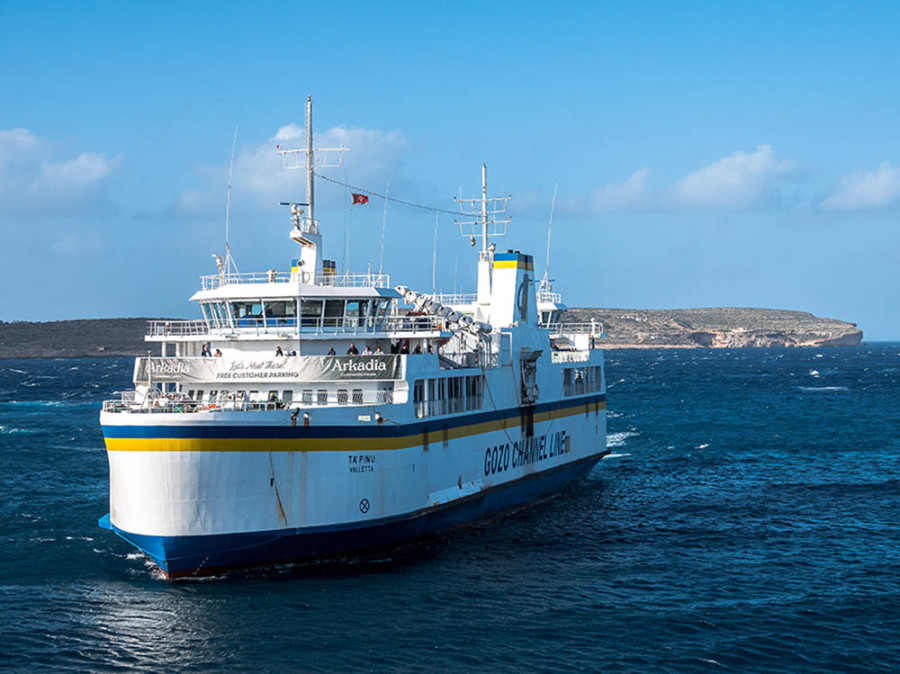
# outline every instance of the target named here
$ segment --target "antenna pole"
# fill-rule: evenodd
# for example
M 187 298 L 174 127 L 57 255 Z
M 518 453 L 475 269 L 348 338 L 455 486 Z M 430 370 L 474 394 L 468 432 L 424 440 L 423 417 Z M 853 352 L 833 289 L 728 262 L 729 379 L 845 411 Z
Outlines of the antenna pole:
M 308 210 L 308 219 L 311 224 L 315 222 L 314 201 L 314 166 L 313 131 L 312 104 L 311 95 L 309 95 L 307 100 L 306 111 L 306 127 L 307 139 L 306 160 L 306 175 L 307 183 L 306 187 Z
M 433 251 L 433 268 L 432 279 L 433 283 L 432 294 L 435 294 L 436 290 L 436 267 L 437 245 L 438 218 L 439 214 L 435 212 L 435 226 L 434 230 Z
M 555 206 L 555 202 L 557 197 L 558 181 L 555 185 L 551 206 L 549 223 L 548 228 L 547 251 L 546 260 L 546 266 L 545 273 L 542 285 L 549 284 L 550 256 L 550 251 L 553 217 Z
M 486 183 L 487 179 L 486 174 L 486 163 L 483 163 L 482 168 L 482 202 L 481 206 L 482 224 L 482 238 L 483 240 L 482 251 L 486 253 L 488 245 L 487 242 L 488 237 L 487 232 L 487 194 Z

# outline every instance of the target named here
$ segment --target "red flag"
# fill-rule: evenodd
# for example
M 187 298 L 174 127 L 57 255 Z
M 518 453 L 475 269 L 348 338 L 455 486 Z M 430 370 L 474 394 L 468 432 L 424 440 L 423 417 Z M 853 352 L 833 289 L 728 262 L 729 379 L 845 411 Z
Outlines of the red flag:
M 362 194 L 352 193 L 352 205 L 367 204 L 369 201 L 369 196 Z

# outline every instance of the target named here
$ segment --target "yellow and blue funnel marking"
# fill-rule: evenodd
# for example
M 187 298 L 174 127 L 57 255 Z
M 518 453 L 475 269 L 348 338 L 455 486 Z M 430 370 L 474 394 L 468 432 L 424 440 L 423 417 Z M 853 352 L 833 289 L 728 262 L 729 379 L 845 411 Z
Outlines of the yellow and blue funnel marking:
M 516 269 L 521 269 L 530 271 L 534 271 L 533 256 L 513 252 L 515 253 L 502 253 L 494 255 L 493 269 L 500 269 L 509 268 Z

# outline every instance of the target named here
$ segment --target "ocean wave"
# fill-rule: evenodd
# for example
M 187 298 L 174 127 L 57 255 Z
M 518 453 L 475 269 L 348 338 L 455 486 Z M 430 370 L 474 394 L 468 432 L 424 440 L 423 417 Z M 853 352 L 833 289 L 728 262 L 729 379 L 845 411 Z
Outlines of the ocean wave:
M 827 386 L 815 387 L 799 386 L 798 389 L 805 392 L 844 392 L 849 391 L 848 387 L 844 386 Z
M 34 433 L 37 431 L 30 429 L 25 429 L 12 427 L 0 426 L 0 434 L 6 434 L 10 435 L 15 434 L 27 434 Z
M 607 448 L 614 447 L 620 447 L 624 446 L 629 438 L 641 435 L 637 432 L 633 431 L 626 431 L 622 432 L 619 432 L 608 434 L 607 439 Z
M 35 400 L 31 401 L 13 400 L 14 401 L 0 402 L 0 408 L 6 407 L 23 408 L 33 407 L 56 408 L 87 408 L 100 407 L 101 401 L 79 401 L 57 400 Z

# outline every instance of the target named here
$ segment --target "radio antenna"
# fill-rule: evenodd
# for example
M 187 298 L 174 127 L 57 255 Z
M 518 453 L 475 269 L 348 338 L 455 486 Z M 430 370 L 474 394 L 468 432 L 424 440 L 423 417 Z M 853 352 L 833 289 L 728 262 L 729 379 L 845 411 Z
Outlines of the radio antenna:
M 547 245 L 546 264 L 545 273 L 540 285 L 540 290 L 550 290 L 550 285 L 549 273 L 550 269 L 550 252 L 553 216 L 555 207 L 555 202 L 557 197 L 558 181 L 555 185 L 551 206 L 548 230 Z
M 225 267 L 227 271 L 232 265 L 237 272 L 237 268 L 232 256 L 229 243 L 230 205 L 230 198 L 232 186 L 232 182 L 234 159 L 238 127 L 236 124 L 234 132 L 227 186 L 226 197 L 225 232 Z

